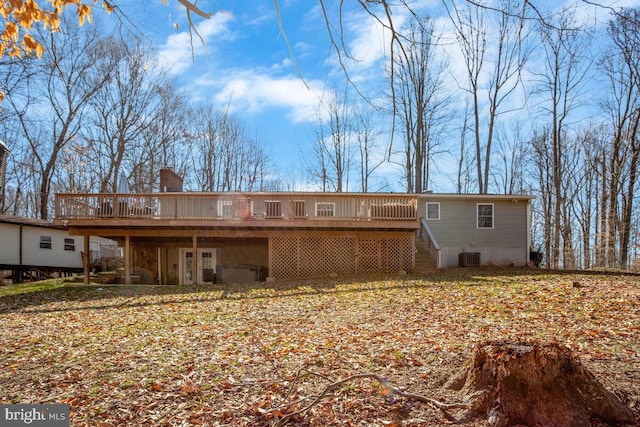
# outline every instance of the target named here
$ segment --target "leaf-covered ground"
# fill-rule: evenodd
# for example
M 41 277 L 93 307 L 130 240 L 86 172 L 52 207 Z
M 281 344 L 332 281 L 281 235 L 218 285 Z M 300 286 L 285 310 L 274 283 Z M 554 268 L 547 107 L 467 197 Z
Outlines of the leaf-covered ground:
M 604 385 L 640 414 L 640 278 L 631 275 L 551 274 L 535 270 L 511 269 L 450 270 L 431 276 L 346 281 L 322 280 L 250 286 L 168 287 L 127 287 L 69 286 L 38 292 L 0 297 L 0 403 L 68 403 L 71 408 L 72 426 L 213 425 L 246 426 L 275 425 L 284 416 L 311 406 L 307 411 L 286 419 L 293 425 L 326 426 L 423 426 L 449 423 L 442 412 L 426 404 L 393 396 L 386 384 L 449 404 L 458 401 L 455 392 L 444 387 L 446 380 L 460 371 L 474 344 L 487 340 L 523 341 L 530 340 L 557 341 L 568 346 Z M 329 383 L 359 373 L 372 373 L 384 379 L 383 383 L 369 379 L 349 381 L 311 404 Z M 481 419 L 472 425 L 486 425 Z

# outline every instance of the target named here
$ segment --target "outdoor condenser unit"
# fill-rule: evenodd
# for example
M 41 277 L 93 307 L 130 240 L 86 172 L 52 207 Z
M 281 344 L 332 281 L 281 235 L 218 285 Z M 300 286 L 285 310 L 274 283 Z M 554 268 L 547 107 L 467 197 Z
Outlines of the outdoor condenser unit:
M 465 267 L 480 266 L 480 252 L 464 252 L 459 254 L 459 267 Z

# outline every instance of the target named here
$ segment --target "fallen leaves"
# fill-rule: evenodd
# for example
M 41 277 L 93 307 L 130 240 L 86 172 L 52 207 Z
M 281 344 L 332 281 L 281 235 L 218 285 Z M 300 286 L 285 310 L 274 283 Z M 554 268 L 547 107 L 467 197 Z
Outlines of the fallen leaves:
M 460 369 L 459 360 L 476 342 L 488 340 L 518 341 L 536 339 L 561 342 L 570 347 L 601 380 L 637 410 L 640 405 L 640 288 L 637 276 L 544 274 L 526 270 L 452 270 L 428 277 L 353 282 L 313 281 L 250 286 L 162 287 L 68 287 L 0 298 L 0 402 L 58 402 L 71 404 L 72 425 L 201 425 L 268 426 L 309 405 L 330 379 L 339 380 L 366 372 L 386 379 L 403 393 L 426 396 L 442 402 L 456 402 L 456 397 L 442 390 L 442 384 Z M 392 388 L 357 381 L 343 386 L 294 419 L 302 425 L 432 425 L 446 422 L 437 409 L 405 399 L 391 399 Z M 316 373 L 300 382 L 298 372 L 302 367 Z

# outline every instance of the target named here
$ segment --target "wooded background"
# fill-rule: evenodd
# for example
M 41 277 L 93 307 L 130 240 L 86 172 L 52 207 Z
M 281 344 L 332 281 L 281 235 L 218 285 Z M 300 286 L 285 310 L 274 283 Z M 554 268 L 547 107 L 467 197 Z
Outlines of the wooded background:
M 132 192 L 157 192 L 159 168 L 170 167 L 185 177 L 185 189 L 197 191 L 398 191 L 418 193 L 433 189 L 463 193 L 535 194 L 532 212 L 533 249 L 544 253 L 544 266 L 556 268 L 631 268 L 638 256 L 638 180 L 640 105 L 640 10 L 611 8 L 607 28 L 581 23 L 571 7 L 547 16 L 529 2 L 503 0 L 496 9 L 469 2 L 445 2 L 445 17 L 452 30 L 446 38 L 436 19 L 416 14 L 400 28 L 385 20 L 387 2 L 361 2 L 361 7 L 390 31 L 386 93 L 369 96 L 360 90 L 345 66 L 345 82 L 323 101 L 305 162 L 305 176 L 295 179 L 281 174 L 277 159 L 270 158 L 267 146 L 279 141 L 261 141 L 254 130 L 212 102 L 191 103 L 173 80 L 157 68 L 153 47 L 133 33 L 104 34 L 96 24 L 79 27 L 77 16 L 63 16 L 58 33 L 36 28 L 31 35 L 43 46 L 40 58 L 28 55 L 0 58 L 0 87 L 5 97 L 0 115 L 0 137 L 10 150 L 1 213 L 44 218 L 51 217 L 54 192 L 115 192 L 124 173 Z M 335 21 L 328 33 L 339 57 L 344 53 Z M 448 188 L 437 178 L 447 172 Z M 389 176 L 390 165 L 397 175 Z

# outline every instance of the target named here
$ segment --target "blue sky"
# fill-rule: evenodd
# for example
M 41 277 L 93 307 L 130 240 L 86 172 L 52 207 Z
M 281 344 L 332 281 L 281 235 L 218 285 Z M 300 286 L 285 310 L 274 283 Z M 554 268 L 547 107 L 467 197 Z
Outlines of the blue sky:
M 160 63 L 194 102 L 210 98 L 222 108 L 227 108 L 266 146 L 277 169 L 298 182 L 303 180 L 302 156 L 307 156 L 313 139 L 321 98 L 325 92 L 344 85 L 344 75 L 337 62 L 335 51 L 331 48 L 321 10 L 316 0 L 279 0 L 279 6 L 283 25 L 298 66 L 293 63 L 286 41 L 280 31 L 273 0 L 199 1 L 198 5 L 202 10 L 215 12 L 213 18 L 204 20 L 194 16 L 194 23 L 204 42 L 195 37 L 191 42 L 185 12 L 174 0 L 169 0 L 165 6 L 161 0 L 122 0 L 117 3 L 131 20 L 131 24 L 154 44 Z M 364 92 L 384 95 L 387 89 L 384 69 L 388 37 L 371 18 L 358 9 L 350 9 L 344 18 L 346 32 L 345 45 L 358 60 L 348 64 L 352 78 Z M 542 11 L 578 3 L 580 19 L 592 22 L 595 15 L 602 24 L 609 19 L 609 10 L 586 5 L 579 0 L 571 0 L 563 3 L 553 0 L 542 0 L 533 3 Z M 416 9 L 437 18 L 446 38 L 448 21 L 442 12 L 441 0 L 415 0 Z M 435 191 L 452 191 L 452 179 L 448 176 L 453 166 L 447 166 L 444 157 L 440 169 L 441 178 L 434 183 Z M 396 191 L 402 191 L 398 166 L 385 165 L 382 170 Z M 443 53 L 448 55 L 453 73 L 463 68 L 457 47 L 443 46 Z M 638 6 L 640 0 L 605 0 L 608 6 Z M 396 26 L 401 27 L 405 20 L 401 12 L 394 16 Z M 384 148 L 390 139 L 387 133 L 379 145 Z M 355 8 L 357 2 L 348 0 L 344 3 Z M 326 1 L 327 5 L 335 7 L 337 2 Z
M 191 41 L 184 9 L 176 7 L 176 0 L 170 0 L 166 6 L 160 1 L 121 0 L 117 3 L 131 21 L 128 26 L 133 27 L 151 41 L 158 52 L 158 60 L 193 102 L 210 99 L 224 109 L 228 109 L 265 145 L 277 169 L 288 178 L 299 183 L 304 180 L 301 157 L 308 157 L 317 124 L 320 102 L 327 90 L 344 87 L 344 75 L 336 60 L 335 51 L 330 45 L 321 9 L 316 0 L 281 0 L 279 4 L 282 21 L 289 45 L 280 30 L 273 0 L 201 1 L 197 3 L 201 9 L 216 12 L 209 21 L 194 17 L 193 21 L 205 44 L 196 37 Z M 376 85 L 379 90 L 385 90 L 383 60 L 385 40 L 371 20 L 360 15 L 347 15 L 345 21 L 350 36 L 346 41 L 350 50 L 358 57 L 358 64 L 352 63 L 354 77 L 364 88 Z M 111 21 L 108 17 L 99 19 L 104 23 Z M 395 168 L 388 173 L 397 174 Z

